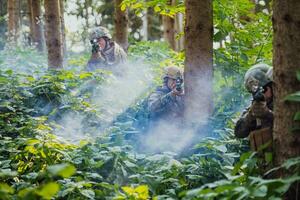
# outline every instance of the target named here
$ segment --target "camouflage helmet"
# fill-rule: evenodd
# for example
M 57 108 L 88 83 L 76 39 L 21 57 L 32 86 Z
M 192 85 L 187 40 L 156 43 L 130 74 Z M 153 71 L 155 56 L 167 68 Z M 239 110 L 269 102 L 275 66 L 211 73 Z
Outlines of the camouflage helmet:
M 101 27 L 97 27 L 91 30 L 90 35 L 90 40 L 98 39 L 102 37 L 106 37 L 110 39 L 112 39 L 112 38 L 111 34 L 110 34 L 108 29 L 104 27 L 100 26 Z
M 266 74 L 267 77 L 272 81 L 273 81 L 273 67 L 270 67 Z
M 178 77 L 183 78 L 183 73 L 181 69 L 175 66 L 169 66 L 171 67 L 166 67 L 164 70 L 164 74 L 163 78 L 166 78 L 177 79 Z
M 269 83 L 272 82 L 272 71 L 273 73 L 272 67 L 266 64 L 257 64 L 253 66 L 246 72 L 244 79 L 245 81 L 245 85 L 246 89 L 250 92 L 253 92 L 257 90 L 258 87 L 263 87 Z

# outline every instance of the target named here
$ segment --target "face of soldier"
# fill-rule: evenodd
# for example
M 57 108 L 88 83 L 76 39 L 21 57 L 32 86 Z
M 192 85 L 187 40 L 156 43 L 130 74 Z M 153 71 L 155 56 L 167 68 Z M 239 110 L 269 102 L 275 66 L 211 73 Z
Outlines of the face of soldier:
M 104 38 L 100 38 L 98 42 L 100 49 L 101 50 L 105 49 L 106 45 L 106 42 Z
M 176 80 L 174 79 L 168 78 L 168 80 L 167 85 L 169 89 L 174 90 L 176 87 Z
M 267 87 L 265 92 L 264 93 L 265 98 L 268 102 L 272 100 L 273 97 L 272 90 L 270 87 Z

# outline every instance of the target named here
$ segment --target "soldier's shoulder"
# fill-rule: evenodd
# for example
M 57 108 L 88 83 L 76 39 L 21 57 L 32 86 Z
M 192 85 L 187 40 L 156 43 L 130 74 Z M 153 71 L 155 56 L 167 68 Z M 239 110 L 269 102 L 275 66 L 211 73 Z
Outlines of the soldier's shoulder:
M 166 93 L 163 89 L 162 87 L 156 87 L 158 88 L 154 88 L 156 89 L 150 93 L 149 98 L 152 99 L 152 98 L 161 96 L 165 94 Z

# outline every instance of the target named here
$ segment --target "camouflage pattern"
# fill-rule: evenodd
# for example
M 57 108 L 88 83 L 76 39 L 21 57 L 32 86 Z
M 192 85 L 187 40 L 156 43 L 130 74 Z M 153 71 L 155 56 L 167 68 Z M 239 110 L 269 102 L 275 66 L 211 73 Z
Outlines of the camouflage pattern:
M 254 115 L 253 114 L 252 110 L 252 106 L 250 106 L 243 112 L 241 116 L 236 123 L 234 132 L 235 136 L 239 138 L 243 138 L 248 137 L 251 132 L 258 129 L 270 127 L 271 129 L 273 125 L 273 102 L 269 102 L 271 103 L 265 104 L 267 112 L 265 112 L 261 115 L 259 119 Z
M 106 37 L 110 39 L 112 39 L 112 38 L 111 34 L 110 34 L 108 29 L 104 27 L 100 26 L 101 27 L 97 27 L 91 30 L 89 38 L 91 40 L 98 39 L 102 37 Z
M 127 59 L 127 55 L 121 46 L 119 45 L 115 42 L 111 42 L 110 44 L 110 48 L 103 51 L 97 52 L 98 53 L 93 53 L 89 61 L 88 62 L 86 69 L 88 71 L 93 71 L 97 69 L 103 69 L 110 70 L 114 70 L 113 68 L 118 65 L 123 64 L 125 63 Z
M 234 132 L 237 137 L 241 138 L 248 137 L 252 131 L 264 128 L 272 128 L 273 124 L 273 101 L 271 100 L 270 102 L 262 101 L 253 101 L 251 106 L 250 106 L 243 112 L 241 116 L 238 120 L 236 124 Z M 272 82 L 273 78 L 272 77 L 273 72 L 273 68 L 265 64 L 257 64 L 252 67 L 246 72 L 245 77 L 245 86 L 248 91 L 252 93 L 259 87 L 263 87 L 268 84 Z
M 159 120 L 166 120 L 170 122 L 174 122 L 174 120 L 178 119 L 181 117 L 183 110 L 183 97 L 181 96 L 174 96 L 171 94 L 171 90 L 168 88 L 166 84 L 162 87 L 157 88 L 155 92 L 151 94 L 148 100 L 148 109 L 150 114 L 150 118 L 152 121 Z
M 177 79 L 179 76 L 182 80 L 183 76 L 183 74 L 181 69 L 177 67 L 173 66 L 171 66 L 166 68 L 165 67 L 165 72 L 163 78 L 164 80 L 164 78 L 168 78 Z
M 245 85 L 246 89 L 250 92 L 255 92 L 258 87 L 262 87 L 265 85 L 266 85 L 272 81 L 272 69 L 269 65 L 265 64 L 259 64 L 252 66 L 246 73 L 244 78 L 245 80 Z

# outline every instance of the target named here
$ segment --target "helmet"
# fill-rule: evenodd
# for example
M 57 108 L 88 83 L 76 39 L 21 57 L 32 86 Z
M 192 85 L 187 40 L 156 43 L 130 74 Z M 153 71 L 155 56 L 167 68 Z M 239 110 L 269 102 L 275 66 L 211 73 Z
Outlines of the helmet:
M 106 37 L 110 39 L 112 39 L 112 38 L 111 34 L 110 34 L 108 29 L 104 27 L 100 26 L 101 27 L 97 27 L 93 29 L 92 30 L 90 33 L 90 40 L 98 39 L 102 37 Z
M 253 66 L 246 72 L 244 79 L 245 81 L 245 85 L 246 89 L 250 92 L 253 92 L 257 90 L 258 87 L 263 87 L 269 83 L 272 82 L 273 78 L 272 77 L 273 68 L 266 64 L 257 64 Z
M 177 79 L 179 76 L 182 80 L 183 75 L 182 70 L 180 68 L 173 66 L 169 66 L 171 67 L 166 67 L 164 71 L 165 71 L 164 74 L 163 78 L 168 78 Z
M 267 77 L 272 81 L 273 81 L 273 67 L 270 67 L 266 74 Z

